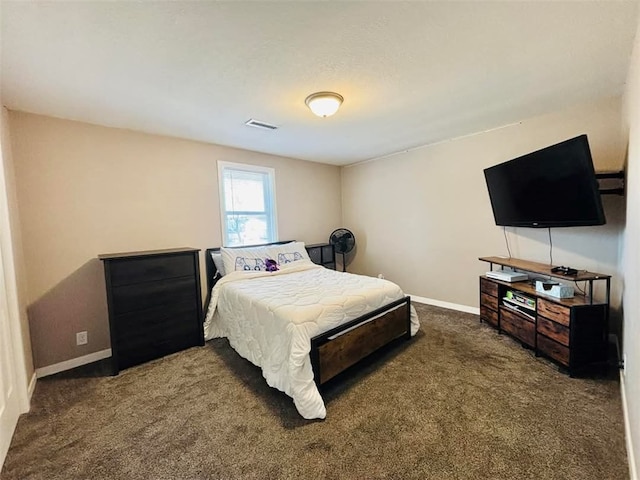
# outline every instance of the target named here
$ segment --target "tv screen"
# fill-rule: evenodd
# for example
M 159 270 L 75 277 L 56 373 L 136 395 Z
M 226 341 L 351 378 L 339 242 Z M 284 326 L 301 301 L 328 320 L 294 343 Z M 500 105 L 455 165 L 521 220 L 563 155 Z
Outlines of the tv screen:
M 586 134 L 576 137 L 486 169 L 484 171 L 496 225 L 503 226 L 530 227 L 560 227 L 602 225 L 606 222 L 601 202 L 598 184 Z

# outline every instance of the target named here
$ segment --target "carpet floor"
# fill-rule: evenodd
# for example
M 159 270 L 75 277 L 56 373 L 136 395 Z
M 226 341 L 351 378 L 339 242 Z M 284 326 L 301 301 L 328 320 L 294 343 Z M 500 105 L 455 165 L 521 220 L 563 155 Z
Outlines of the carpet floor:
M 328 414 L 324 421 L 307 421 L 299 416 L 290 398 L 266 385 L 259 369 L 237 355 L 223 338 L 110 376 L 95 366 L 39 379 L 32 401 L 32 410 L 21 417 L 0 477 L 4 480 L 56 479 L 194 479 L 549 479 L 612 480 L 629 478 L 625 447 L 623 418 L 617 372 L 589 378 L 572 379 L 513 340 L 478 322 L 478 316 L 416 304 L 422 325 L 418 335 L 343 375 L 323 392 Z

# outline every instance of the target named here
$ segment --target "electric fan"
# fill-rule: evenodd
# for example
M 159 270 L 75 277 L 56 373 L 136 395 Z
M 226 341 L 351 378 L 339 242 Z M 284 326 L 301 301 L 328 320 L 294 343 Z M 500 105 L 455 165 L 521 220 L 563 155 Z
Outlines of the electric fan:
M 343 272 L 346 271 L 346 263 L 345 258 L 346 254 L 351 252 L 355 246 L 355 237 L 353 233 L 349 230 L 345 228 L 340 228 L 331 233 L 329 241 L 334 245 L 335 252 L 342 255 Z

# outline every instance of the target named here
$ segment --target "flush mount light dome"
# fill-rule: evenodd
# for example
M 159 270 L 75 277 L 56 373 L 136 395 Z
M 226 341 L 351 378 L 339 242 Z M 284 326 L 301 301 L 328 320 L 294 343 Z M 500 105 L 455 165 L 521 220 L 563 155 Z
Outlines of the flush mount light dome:
M 306 104 L 315 115 L 322 117 L 326 117 L 331 116 L 336 113 L 344 99 L 341 95 L 333 92 L 318 92 L 310 95 L 304 100 Z

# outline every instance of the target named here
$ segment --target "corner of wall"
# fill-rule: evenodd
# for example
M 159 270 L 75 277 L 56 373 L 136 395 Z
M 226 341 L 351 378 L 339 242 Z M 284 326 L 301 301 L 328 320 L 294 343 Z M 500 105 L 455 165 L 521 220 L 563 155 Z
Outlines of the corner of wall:
M 5 284 L 7 295 L 7 309 L 9 314 L 10 330 L 15 362 L 14 368 L 17 380 L 18 395 L 21 403 L 20 408 L 24 413 L 30 409 L 30 397 L 28 393 L 29 379 L 34 373 L 29 332 L 23 293 L 24 271 L 21 267 L 22 263 L 20 240 L 20 229 L 18 217 L 13 170 L 13 163 L 8 115 L 8 111 L 3 105 L 0 117 L 0 175 L 1 193 L 4 197 L 0 223 L 0 243 L 2 244 L 3 266 L 7 280 Z

